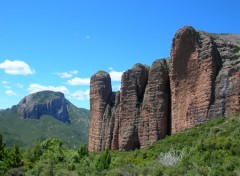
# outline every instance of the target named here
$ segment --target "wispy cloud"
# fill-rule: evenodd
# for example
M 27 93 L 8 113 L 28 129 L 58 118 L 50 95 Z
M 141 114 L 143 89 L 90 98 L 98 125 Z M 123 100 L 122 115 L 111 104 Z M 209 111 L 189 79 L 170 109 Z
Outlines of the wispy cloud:
M 78 71 L 76 70 L 71 70 L 73 71 L 66 72 L 62 72 L 54 73 L 54 74 L 59 76 L 59 77 L 64 79 L 65 78 L 70 78 L 74 76 L 72 75 L 78 74 Z
M 90 35 L 86 35 L 86 37 L 85 35 L 86 39 L 90 40 L 88 39 L 90 39 Z
M 19 88 L 23 88 L 24 86 L 22 84 L 18 83 L 14 84 Z
M 122 78 L 123 71 L 116 71 L 112 69 L 114 68 L 110 67 L 109 66 L 110 72 L 109 73 L 112 81 L 121 81 L 121 76 Z
M 9 84 L 9 82 L 4 80 L 3 82 L 2 80 L 2 84 L 7 85 L 5 84 Z
M 56 91 L 64 93 L 69 93 L 69 90 L 64 86 L 56 86 L 58 87 L 53 86 L 49 85 L 51 86 L 47 86 L 36 84 L 31 84 L 28 88 L 27 90 L 31 93 L 34 93 L 40 91 L 47 90 Z
M 85 91 L 79 90 L 75 91 L 75 92 L 70 94 L 70 97 L 78 100 L 89 100 L 89 89 Z
M 78 74 L 78 70 L 71 70 L 73 71 L 69 71 L 69 73 L 74 74 Z
M 90 78 L 80 78 L 76 77 L 72 79 L 67 81 L 67 84 L 74 86 L 79 85 L 89 85 L 90 83 Z
M 10 96 L 16 96 L 17 94 L 11 90 L 6 90 L 5 93 Z
M 0 63 L 0 69 L 4 69 L 4 72 L 8 74 L 15 75 L 31 75 L 35 73 L 35 70 L 31 69 L 29 65 L 23 61 L 16 60 L 12 61 L 8 60 L 3 61 L 5 62 Z
M 4 86 L 6 89 L 10 89 L 11 87 L 6 85 Z

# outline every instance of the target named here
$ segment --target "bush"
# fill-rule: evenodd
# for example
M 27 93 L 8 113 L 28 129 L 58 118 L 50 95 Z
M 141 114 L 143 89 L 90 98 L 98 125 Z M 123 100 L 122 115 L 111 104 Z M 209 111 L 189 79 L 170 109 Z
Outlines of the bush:
M 173 151 L 170 151 L 166 153 L 160 153 L 160 154 L 158 158 L 160 163 L 164 165 L 165 166 L 172 166 L 177 164 L 181 160 L 182 156 L 181 152 L 172 150 Z
M 97 170 L 100 171 L 107 169 L 108 169 L 111 163 L 111 156 L 109 150 L 107 150 L 103 152 L 98 159 L 95 166 L 96 166 Z
M 81 159 L 86 156 L 88 156 L 89 153 L 87 145 L 81 145 L 78 151 L 79 158 Z

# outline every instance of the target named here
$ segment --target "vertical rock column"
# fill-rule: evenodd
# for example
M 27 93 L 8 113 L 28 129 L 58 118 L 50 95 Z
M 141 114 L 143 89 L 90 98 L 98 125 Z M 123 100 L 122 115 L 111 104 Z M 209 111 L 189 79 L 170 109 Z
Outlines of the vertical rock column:
M 145 92 L 142 106 L 141 110 L 139 123 L 138 128 L 141 148 L 145 147 L 155 142 L 161 138 L 165 137 L 169 131 L 170 125 L 170 90 L 168 70 L 168 65 L 166 60 L 156 60 L 152 65 L 150 69 L 148 79 L 148 83 Z
M 192 27 L 186 26 L 179 30 L 175 35 L 173 42 L 171 51 L 170 70 L 170 77 L 171 97 L 172 106 L 171 104 L 172 126 L 172 133 L 178 132 L 186 128 L 189 128 L 208 119 L 208 111 L 213 100 L 214 96 L 214 83 L 216 78 L 217 70 L 217 64 L 219 59 L 219 55 L 215 45 L 213 41 L 209 35 L 202 32 L 197 32 Z
M 118 118 L 119 116 L 119 136 L 118 134 L 119 142 L 119 149 L 122 150 L 132 150 L 136 148 L 140 148 L 139 138 L 138 131 L 138 127 L 140 111 L 140 107 L 141 107 L 146 86 L 148 78 L 148 74 L 149 70 L 146 66 L 139 64 L 135 64 L 133 68 L 123 73 L 122 80 L 122 82 L 120 94 L 120 104 Z
M 104 135 L 105 126 L 104 119 L 104 114 L 109 101 L 111 99 L 112 93 L 111 79 L 109 74 L 103 71 L 100 71 L 91 77 L 90 86 L 90 123 L 89 138 L 89 142 L 88 149 L 91 151 L 102 150 L 103 143 L 105 142 Z M 111 112 L 107 112 L 105 113 L 109 113 Z

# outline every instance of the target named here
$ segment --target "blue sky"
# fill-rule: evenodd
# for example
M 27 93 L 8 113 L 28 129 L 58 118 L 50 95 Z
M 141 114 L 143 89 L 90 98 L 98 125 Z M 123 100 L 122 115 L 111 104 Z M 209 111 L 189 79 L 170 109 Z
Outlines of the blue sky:
M 240 33 L 240 15 L 239 10 L 240 4 L 240 0 L 207 0 L 195 1 L 185 0 L 181 1 L 177 0 L 168 1 L 152 0 L 124 0 L 120 1 L 114 0 L 90 0 L 88 1 L 80 0 L 0 0 L 0 7 L 0 109 L 8 108 L 17 103 L 25 96 L 32 92 L 47 89 L 64 92 L 66 97 L 78 107 L 89 108 L 89 80 L 92 75 L 101 69 L 111 73 L 113 88 L 115 90 L 119 89 L 121 73 L 126 70 L 131 68 L 135 63 L 141 63 L 149 65 L 156 59 L 170 56 L 170 49 L 173 36 L 178 29 L 186 25 L 190 25 L 199 30 L 215 33 Z

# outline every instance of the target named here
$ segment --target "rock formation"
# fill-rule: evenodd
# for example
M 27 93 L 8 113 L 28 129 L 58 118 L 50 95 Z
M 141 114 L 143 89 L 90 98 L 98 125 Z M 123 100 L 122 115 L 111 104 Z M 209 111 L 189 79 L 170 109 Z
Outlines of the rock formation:
M 208 110 L 211 104 L 213 96 L 213 89 L 217 72 L 219 68 L 217 64 L 220 60 L 220 56 L 214 43 L 210 36 L 200 33 L 196 31 L 191 27 L 187 26 L 179 30 L 176 34 L 173 40 L 172 48 L 171 53 L 170 68 L 171 68 L 170 74 L 172 107 L 172 133 L 175 133 L 183 129 L 191 127 L 198 123 L 205 121 L 208 117 Z
M 113 125 L 111 113 L 111 104 L 113 101 L 114 96 L 113 96 L 111 83 L 111 79 L 109 74 L 103 71 L 99 71 L 93 76 L 92 77 L 90 82 L 91 86 L 90 93 L 90 110 L 91 108 L 90 116 L 91 122 L 90 120 L 89 141 L 89 149 L 94 150 L 99 150 L 107 148 L 109 148 L 110 142 L 106 142 L 111 139 L 112 132 L 110 132 L 113 127 Z
M 172 120 L 172 133 L 174 133 L 211 119 L 216 117 L 220 117 L 230 115 L 240 110 L 240 96 L 240 81 L 239 76 L 240 72 L 239 55 L 233 53 L 234 49 L 238 50 L 237 42 L 230 43 L 232 40 L 229 41 L 229 35 L 219 35 L 209 34 L 201 31 L 197 31 L 191 27 L 187 26 L 177 32 L 173 40 L 170 65 L 171 100 L 172 104 L 171 116 Z
M 109 74 L 101 71 L 92 76 L 90 90 L 90 112 L 91 110 L 90 119 L 89 148 L 90 151 L 107 149 L 124 150 L 132 150 L 136 148 L 144 147 L 162 138 L 167 134 L 169 129 L 167 124 L 169 117 L 168 118 L 170 107 L 168 66 L 166 60 L 158 60 L 153 63 L 151 68 L 141 64 L 134 65 L 133 68 L 125 72 L 122 76 L 121 92 L 112 92 L 111 83 L 111 79 Z
M 27 96 L 23 98 L 20 102 L 14 109 L 17 113 L 20 118 L 25 119 L 25 118 L 38 119 L 43 115 L 50 115 L 59 120 L 65 123 L 70 121 L 69 120 L 69 119 L 67 107 L 67 101 L 65 98 L 63 93 L 59 92 L 46 91 L 42 91 L 40 92 L 34 93 Z
M 143 148 L 162 138 L 172 133 L 176 133 L 185 129 L 214 118 L 231 115 L 240 110 L 240 35 L 226 34 L 211 34 L 201 31 L 197 31 L 190 26 L 186 26 L 177 31 L 174 37 L 171 51 L 170 64 L 168 60 L 157 60 L 149 67 L 137 63 L 132 69 L 126 71 L 122 76 L 121 88 L 120 92 L 112 92 L 111 83 L 111 79 L 108 73 L 102 71 L 97 73 L 91 78 L 90 93 L 91 114 L 90 121 L 89 147 L 91 151 L 108 149 L 121 150 L 132 150 L 136 148 Z
M 143 100 L 141 108 L 139 123 L 138 130 L 141 147 L 145 147 L 170 134 L 170 95 L 168 69 L 168 63 L 164 60 L 156 60 L 150 68 L 149 73 L 147 85 L 145 91 Z

